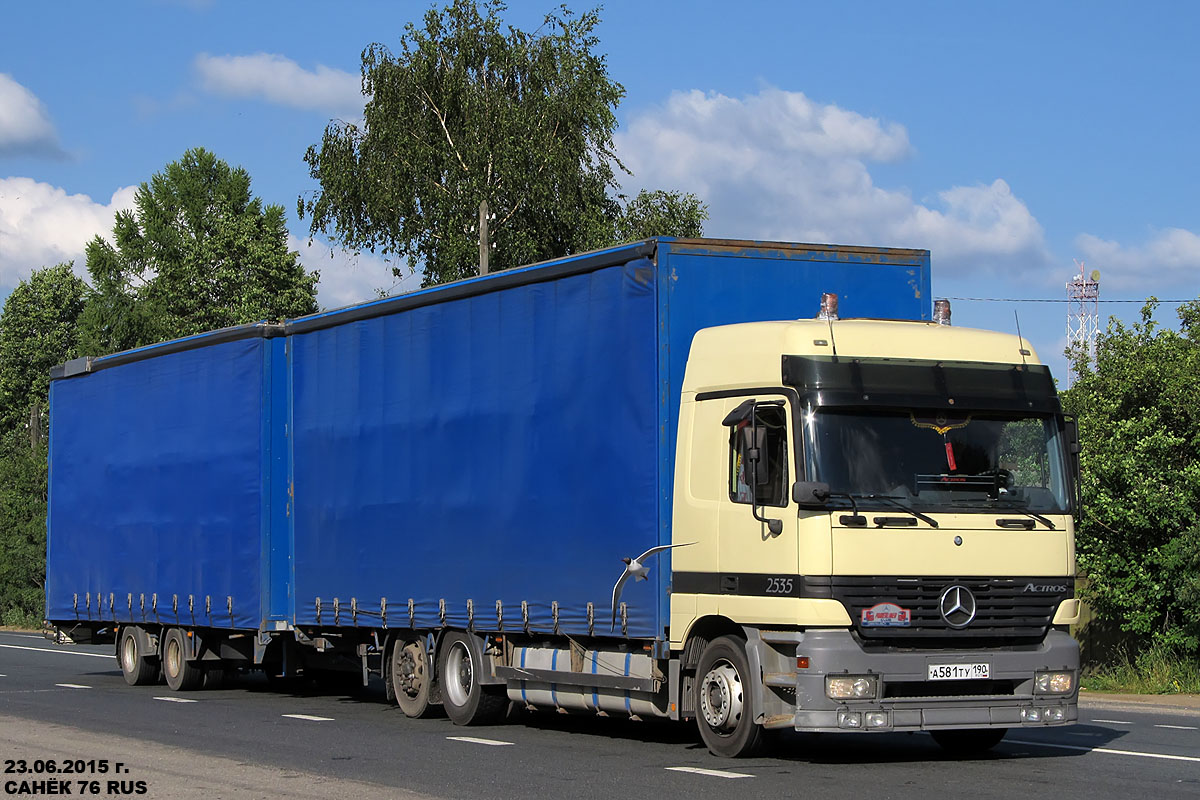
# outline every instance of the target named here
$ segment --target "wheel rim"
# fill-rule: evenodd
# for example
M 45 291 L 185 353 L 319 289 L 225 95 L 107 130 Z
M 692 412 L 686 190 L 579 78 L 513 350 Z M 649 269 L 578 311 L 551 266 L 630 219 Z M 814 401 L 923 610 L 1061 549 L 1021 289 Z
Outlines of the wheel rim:
M 173 637 L 167 641 L 165 665 L 167 673 L 172 676 L 180 674 L 181 655 L 180 643 Z
M 730 661 L 723 659 L 713 665 L 702 681 L 700 689 L 700 701 L 701 711 L 708 726 L 714 731 L 723 735 L 733 732 L 741 721 L 743 710 L 743 690 L 742 681 L 737 670 Z
M 463 642 L 455 642 L 447 653 L 445 674 L 446 682 L 445 690 L 450 701 L 455 705 L 460 707 L 466 705 L 473 686 L 473 669 L 470 656 Z
M 122 665 L 126 673 L 133 673 L 136 669 L 138 659 L 135 634 L 129 633 L 124 636 L 121 657 Z
M 410 698 L 416 698 L 423 691 L 426 681 L 426 667 L 422 648 L 416 642 L 407 644 L 402 650 L 400 659 L 397 665 L 397 679 L 396 686 L 397 690 Z

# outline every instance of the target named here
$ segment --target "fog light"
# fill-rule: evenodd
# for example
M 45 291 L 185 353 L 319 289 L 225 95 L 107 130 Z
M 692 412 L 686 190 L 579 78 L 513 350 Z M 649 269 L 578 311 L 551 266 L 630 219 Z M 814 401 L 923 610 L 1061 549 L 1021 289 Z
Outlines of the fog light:
M 1060 706 L 1056 707 L 1051 707 L 1044 709 L 1043 719 L 1048 722 L 1060 722 L 1065 720 L 1065 709 Z
M 862 728 L 862 718 L 860 712 L 855 712 L 842 710 L 838 714 L 838 726 L 841 728 Z
M 1038 722 L 1042 721 L 1042 710 L 1038 708 L 1023 708 L 1020 715 L 1023 722 Z
M 876 695 L 877 681 L 874 676 L 865 676 L 843 675 L 841 676 L 826 676 L 826 695 L 832 699 L 873 699 Z
M 864 715 L 864 720 L 866 728 L 881 728 L 888 727 L 888 713 L 884 711 L 876 711 L 874 712 L 869 712 Z
M 1063 672 L 1039 672 L 1035 674 L 1035 691 L 1040 694 L 1066 694 L 1071 692 L 1074 687 L 1074 673 L 1069 671 Z

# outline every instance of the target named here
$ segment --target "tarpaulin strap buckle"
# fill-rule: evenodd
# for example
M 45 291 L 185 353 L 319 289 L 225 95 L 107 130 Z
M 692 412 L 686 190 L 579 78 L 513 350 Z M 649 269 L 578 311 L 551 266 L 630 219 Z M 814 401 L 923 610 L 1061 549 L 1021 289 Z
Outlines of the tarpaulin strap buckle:
M 445 599 L 441 598 L 439 601 L 439 621 L 441 626 L 444 627 L 446 623 L 446 606 Z
M 386 630 L 387 627 L 387 601 L 386 597 L 381 597 L 380 605 L 381 611 L 381 627 Z
M 468 630 L 473 630 L 474 614 L 474 605 L 472 599 L 468 599 L 466 604 L 467 610 L 468 623 L 467 624 Z
M 503 631 L 503 606 L 501 600 L 496 600 L 496 607 L 497 627 L 498 631 Z
M 530 630 L 529 608 L 528 601 L 522 600 L 521 604 L 522 614 L 522 622 L 524 631 L 528 634 Z
M 315 597 L 315 609 L 316 619 L 317 625 L 321 623 L 322 606 L 322 602 L 320 597 Z
M 409 625 L 410 629 L 415 627 L 415 602 L 413 598 L 408 598 L 408 609 Z
M 552 610 L 553 633 L 558 634 L 559 630 L 559 606 L 558 601 L 553 601 L 551 606 Z

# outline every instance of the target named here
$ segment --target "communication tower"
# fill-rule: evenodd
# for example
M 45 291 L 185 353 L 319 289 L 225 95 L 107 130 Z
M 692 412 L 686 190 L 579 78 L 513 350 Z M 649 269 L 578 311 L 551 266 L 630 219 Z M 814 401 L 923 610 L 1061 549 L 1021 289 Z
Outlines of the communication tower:
M 1084 262 L 1075 260 L 1080 271 L 1066 285 L 1068 305 L 1067 322 L 1067 346 L 1072 350 L 1082 349 L 1087 353 L 1089 361 L 1094 362 L 1096 354 L 1095 349 L 1099 323 L 1098 307 L 1100 271 L 1094 269 L 1087 275 Z M 1068 386 L 1072 385 L 1075 377 L 1073 366 L 1069 365 Z

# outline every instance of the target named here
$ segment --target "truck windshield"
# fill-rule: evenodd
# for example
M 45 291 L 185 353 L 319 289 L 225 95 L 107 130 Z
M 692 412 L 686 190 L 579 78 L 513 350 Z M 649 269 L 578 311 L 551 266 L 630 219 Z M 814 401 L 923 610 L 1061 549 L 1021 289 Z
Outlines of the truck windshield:
M 1042 514 L 1068 512 L 1065 461 L 1055 417 L 1015 412 L 950 413 L 919 408 L 888 410 L 826 407 L 808 411 L 804 416 L 804 449 L 810 478 L 829 484 L 835 503 L 838 495 L 853 494 L 859 506 L 888 507 L 887 497 L 918 510 L 950 511 L 984 507 L 1007 506 Z

